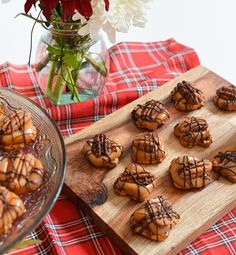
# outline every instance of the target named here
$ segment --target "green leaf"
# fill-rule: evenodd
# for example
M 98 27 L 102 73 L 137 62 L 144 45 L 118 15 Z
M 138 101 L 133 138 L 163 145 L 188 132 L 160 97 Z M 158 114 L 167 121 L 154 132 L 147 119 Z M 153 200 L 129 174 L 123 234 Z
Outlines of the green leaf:
M 77 69 L 79 67 L 79 63 L 77 59 L 77 55 L 70 54 L 66 53 L 68 54 L 65 54 L 64 59 L 63 59 L 65 64 L 70 67 Z
M 72 49 L 67 48 L 62 46 L 56 45 L 49 45 L 48 43 L 47 50 L 48 52 L 55 55 L 59 56 L 63 56 L 67 54 L 70 55 L 76 56 L 76 58 L 78 54 L 77 51 L 76 51 Z
M 30 240 L 24 240 L 16 244 L 13 248 L 8 251 L 8 252 L 12 252 L 18 249 L 28 247 L 26 246 L 41 244 L 42 242 L 42 241 L 37 239 L 34 239 Z
M 51 53 L 59 56 L 62 55 L 63 50 L 59 47 L 55 47 L 55 46 L 48 45 L 47 49 L 49 53 Z

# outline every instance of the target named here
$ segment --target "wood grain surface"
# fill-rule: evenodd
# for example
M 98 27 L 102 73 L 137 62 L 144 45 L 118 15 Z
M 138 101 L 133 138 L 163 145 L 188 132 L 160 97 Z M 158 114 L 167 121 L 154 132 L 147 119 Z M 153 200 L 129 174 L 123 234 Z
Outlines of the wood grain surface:
M 212 160 L 218 152 L 231 149 L 236 150 L 236 112 L 227 112 L 219 109 L 212 103 L 212 98 L 215 94 L 216 89 L 229 83 L 204 67 L 200 66 L 191 70 L 161 87 L 136 100 L 65 140 L 67 151 L 67 172 L 65 182 L 65 191 L 77 202 L 94 218 L 96 222 L 120 247 L 127 254 L 147 254 L 151 255 L 158 254 L 175 254 L 183 249 L 189 243 L 206 230 L 229 211 L 236 206 L 236 184 L 231 183 L 222 177 L 214 179 L 212 183 L 202 190 L 192 191 L 182 191 L 175 188 L 169 175 L 168 168 L 172 159 L 181 155 L 191 155 Z M 157 131 L 159 136 L 164 140 L 168 154 L 162 163 L 154 165 L 147 165 L 146 169 L 156 176 L 157 180 L 156 188 L 149 198 L 154 198 L 161 194 L 172 203 L 174 208 L 181 216 L 180 222 L 171 230 L 170 235 L 165 241 L 159 243 L 131 233 L 129 221 L 131 215 L 140 204 L 133 201 L 129 198 L 116 195 L 113 190 L 113 184 L 119 175 L 131 161 L 130 152 L 131 141 L 136 135 L 142 132 L 134 124 L 131 118 L 131 111 L 138 104 L 151 99 L 161 100 L 170 112 L 171 118 L 166 124 Z M 122 144 L 125 148 L 120 164 L 114 169 L 110 170 L 95 168 L 86 160 L 82 152 L 82 148 L 87 139 L 99 133 L 104 133 L 110 138 Z M 173 127 L 186 115 L 206 118 L 214 141 L 209 148 L 196 147 L 189 149 L 182 146 L 173 134 Z M 206 100 L 205 107 L 189 113 L 178 112 L 174 107 L 169 96 L 172 89 L 182 80 L 187 80 L 195 83 L 197 88 L 201 89 L 204 93 Z

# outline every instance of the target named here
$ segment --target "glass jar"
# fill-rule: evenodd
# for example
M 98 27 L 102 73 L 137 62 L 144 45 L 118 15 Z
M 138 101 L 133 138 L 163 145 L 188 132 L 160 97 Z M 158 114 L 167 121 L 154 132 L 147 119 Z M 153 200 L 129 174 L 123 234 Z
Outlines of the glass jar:
M 95 39 L 91 40 L 89 35 L 81 36 L 78 33 L 81 23 L 70 23 L 52 22 L 51 26 L 41 38 L 37 49 L 35 66 L 37 79 L 42 91 L 56 104 L 65 104 L 74 102 L 83 101 L 94 98 L 99 95 L 100 92 L 105 83 L 105 79 L 108 73 L 108 65 L 109 67 L 106 45 L 101 34 L 98 34 Z

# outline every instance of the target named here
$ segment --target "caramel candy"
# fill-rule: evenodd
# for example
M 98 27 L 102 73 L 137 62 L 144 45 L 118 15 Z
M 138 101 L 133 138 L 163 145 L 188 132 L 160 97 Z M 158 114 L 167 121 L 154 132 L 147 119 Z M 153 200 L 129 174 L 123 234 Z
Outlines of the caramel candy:
M 0 186 L 0 234 L 6 234 L 10 231 L 15 220 L 22 216 L 23 215 L 25 211 L 25 207 L 22 200 L 14 193 L 10 191 L 4 187 Z
M 140 105 L 140 104 L 135 107 L 131 114 L 132 114 L 132 118 L 134 119 L 135 123 L 138 128 L 150 131 L 153 131 L 162 126 L 170 117 L 169 113 L 161 102 L 153 100 L 151 100 L 142 105 Z
M 216 95 L 213 99 L 214 102 L 219 108 L 230 111 L 235 111 L 236 109 L 236 87 L 232 85 L 228 87 L 224 86 L 220 88 L 216 91 Z
M 162 162 L 163 160 L 166 156 L 167 155 L 167 151 L 164 147 L 164 145 L 163 141 L 159 138 L 157 134 L 155 135 L 151 132 L 146 132 L 139 135 L 132 141 L 131 152 L 131 156 L 133 161 L 137 163 L 144 164 L 154 164 Z
M 9 189 L 13 191 L 18 194 L 25 193 L 33 191 L 37 189 L 41 186 L 45 170 L 40 160 L 36 158 L 30 153 L 20 153 L 15 156 L 1 157 L 0 162 L 0 182 Z
M 153 190 L 154 188 L 154 176 L 149 173 L 143 166 L 133 163 L 132 162 L 118 178 L 114 184 L 114 188 L 115 192 L 119 195 L 125 196 L 128 195 L 134 200 L 140 202 L 145 200 Z
M 182 156 L 172 160 L 169 170 L 174 183 L 174 186 L 177 188 L 186 190 L 187 189 L 201 189 L 211 182 L 211 177 L 210 172 L 212 169 L 212 165 L 211 161 L 205 159 L 201 160 L 195 157 L 189 156 Z
M 212 142 L 212 140 L 209 128 L 207 123 L 204 119 L 196 117 L 186 117 L 183 121 L 174 126 L 174 133 L 177 137 L 182 145 L 185 147 L 191 148 L 197 145 L 204 147 L 209 147 Z
M 6 108 L 4 104 L 2 103 L 0 103 L 0 121 L 2 118 L 3 117 L 7 116 L 6 115 Z
M 10 115 L 9 116 L 5 116 L 2 122 L 2 124 L 0 128 L 0 149 L 7 151 L 15 150 L 24 148 L 24 147 L 35 139 L 37 134 L 37 130 L 32 121 L 31 114 L 20 110 L 14 112 Z
M 187 112 L 188 111 L 192 111 L 201 108 L 204 104 L 205 99 L 202 91 L 198 89 L 193 87 L 190 82 L 186 81 L 182 81 L 177 84 L 177 85 L 171 93 L 171 99 L 175 102 L 175 106 L 178 110 Z
M 142 235 L 150 239 L 157 241 L 161 241 L 165 240 L 168 236 L 170 231 L 178 222 L 180 218 L 179 214 L 173 210 L 171 205 L 166 199 L 161 196 L 159 196 L 155 199 L 148 200 L 131 215 L 130 222 L 131 228 L 134 233 Z
M 117 166 L 119 162 L 119 157 L 122 155 L 123 151 L 123 146 L 108 138 L 103 134 L 99 134 L 88 140 L 85 144 L 83 148 L 83 150 L 87 158 L 93 165 L 98 167 L 113 168 Z
M 226 177 L 229 180 L 234 183 L 236 183 L 236 151 L 227 151 L 225 152 L 219 152 L 213 161 L 213 170 L 214 170 L 221 175 Z

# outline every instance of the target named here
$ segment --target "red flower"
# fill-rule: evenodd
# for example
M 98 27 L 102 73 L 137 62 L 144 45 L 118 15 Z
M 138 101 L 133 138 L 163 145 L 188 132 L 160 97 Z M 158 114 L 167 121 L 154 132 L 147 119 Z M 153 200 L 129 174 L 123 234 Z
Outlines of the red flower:
M 44 17 L 45 16 L 48 22 L 49 21 L 51 20 L 51 11 L 56 8 L 59 3 L 59 0 L 40 0 L 40 8 L 42 9 Z
M 49 22 L 51 19 L 51 11 L 56 8 L 59 2 L 59 0 L 40 0 L 40 8 L 41 8 L 44 15 Z M 36 4 L 37 0 L 27 0 L 24 7 L 26 13 L 28 13 L 32 6 Z
M 24 6 L 25 12 L 26 13 L 28 13 L 32 6 L 33 4 L 34 6 L 37 0 L 27 0 Z
M 51 14 L 52 10 L 56 8 L 58 4 L 61 4 L 63 12 L 63 20 L 68 18 L 66 17 L 70 16 L 74 16 L 73 15 L 76 9 L 82 16 L 86 17 L 90 17 L 93 13 L 91 2 L 91 0 L 44 0 L 40 0 L 40 8 L 41 8 L 44 15 L 49 22 L 51 19 Z M 36 4 L 37 0 L 27 0 L 24 7 L 25 7 L 25 12 L 28 13 L 32 6 Z M 104 0 L 105 4 L 105 8 L 108 12 L 109 6 L 109 0 Z
M 104 0 L 105 4 L 105 8 L 107 12 L 109 9 L 109 0 Z
M 61 0 L 62 7 L 64 12 L 64 16 L 73 16 L 73 15 L 75 12 L 75 10 L 78 10 L 81 15 L 85 17 L 89 17 L 91 16 L 93 12 L 91 2 L 91 0 Z

